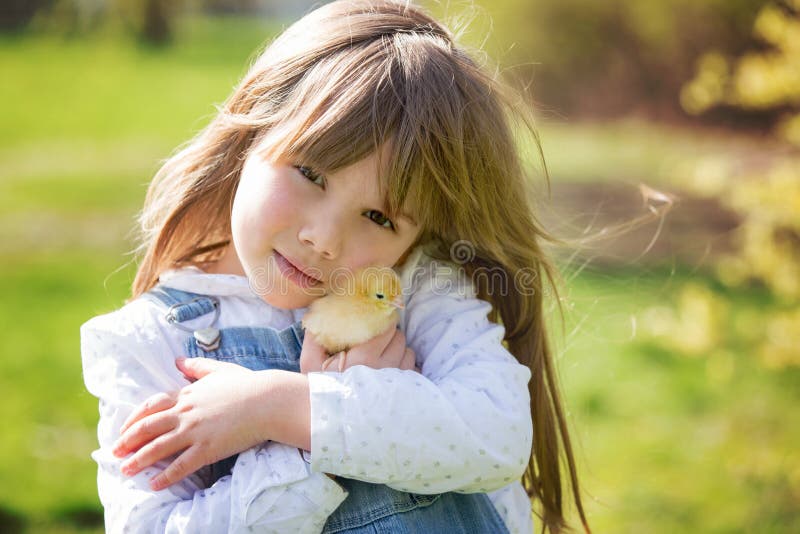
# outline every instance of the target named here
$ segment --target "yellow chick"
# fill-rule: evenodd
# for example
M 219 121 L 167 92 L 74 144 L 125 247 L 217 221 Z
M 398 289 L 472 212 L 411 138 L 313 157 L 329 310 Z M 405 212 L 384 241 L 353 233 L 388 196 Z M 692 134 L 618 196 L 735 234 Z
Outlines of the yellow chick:
M 334 354 L 365 342 L 386 330 L 399 319 L 398 310 L 404 307 L 400 278 L 392 268 L 368 266 L 340 278 L 337 282 L 336 287 L 324 296 L 313 301 L 302 319 L 302 325 L 329 354 Z

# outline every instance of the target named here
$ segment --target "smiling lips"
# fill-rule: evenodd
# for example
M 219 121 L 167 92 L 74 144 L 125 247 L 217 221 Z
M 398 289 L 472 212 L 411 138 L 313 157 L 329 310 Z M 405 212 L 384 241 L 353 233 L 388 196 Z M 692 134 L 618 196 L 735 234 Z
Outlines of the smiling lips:
M 276 263 L 284 276 L 285 276 L 301 287 L 312 287 L 321 284 L 320 280 L 306 273 L 304 269 L 297 265 L 293 262 L 276 251 L 274 251 L 274 256 Z

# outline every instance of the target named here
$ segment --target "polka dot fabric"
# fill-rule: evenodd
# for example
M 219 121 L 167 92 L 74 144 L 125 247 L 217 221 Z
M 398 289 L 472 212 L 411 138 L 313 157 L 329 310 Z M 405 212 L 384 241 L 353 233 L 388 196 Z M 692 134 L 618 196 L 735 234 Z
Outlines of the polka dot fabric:
M 161 308 L 147 299 L 137 299 L 116 311 L 93 318 L 81 327 L 81 347 L 86 388 L 99 399 L 98 449 L 91 454 L 98 464 L 98 490 L 105 509 L 107 531 L 234 532 L 320 532 L 328 515 L 348 496 L 342 487 L 324 473 L 386 484 L 400 490 L 429 494 L 447 491 L 486 492 L 511 532 L 533 532 L 530 504 L 519 480 L 527 462 L 532 436 L 527 385 L 531 373 L 502 347 L 503 327 L 488 321 L 489 304 L 476 298 L 470 285 L 456 267 L 432 261 L 417 248 L 407 260 L 401 273 L 406 303 L 400 322 L 423 374 L 393 369 L 376 370 L 359 365 L 343 372 L 310 373 L 312 450 L 309 463 L 297 449 L 271 441 L 240 454 L 232 473 L 206 488 L 203 470 L 164 491 L 152 492 L 147 480 L 166 465 L 165 461 L 131 478 L 120 475 L 121 461 L 109 452 L 123 422 L 136 406 L 155 392 L 177 390 L 188 383 L 174 365 L 187 334 L 167 324 Z M 159 281 L 177 289 L 220 297 L 219 327 L 266 326 L 282 329 L 301 319 L 305 310 L 281 310 L 268 305 L 251 291 L 246 277 L 208 274 L 195 267 L 165 272 Z M 203 327 L 208 318 L 202 317 L 183 323 L 189 327 Z

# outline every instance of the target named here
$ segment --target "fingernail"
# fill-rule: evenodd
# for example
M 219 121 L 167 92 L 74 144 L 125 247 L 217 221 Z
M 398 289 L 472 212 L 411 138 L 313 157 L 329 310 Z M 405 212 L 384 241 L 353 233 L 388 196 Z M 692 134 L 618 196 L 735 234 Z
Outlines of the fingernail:
M 129 462 L 131 463 L 124 464 L 121 469 L 123 473 L 124 474 L 129 476 L 135 473 L 136 469 L 136 462 Z
M 183 365 L 186 360 L 186 358 L 184 357 L 179 357 L 175 360 L 177 364 L 179 364 Z
M 150 486 L 152 490 L 157 491 L 161 490 L 163 487 L 163 482 L 160 477 L 161 476 L 157 476 L 150 480 Z

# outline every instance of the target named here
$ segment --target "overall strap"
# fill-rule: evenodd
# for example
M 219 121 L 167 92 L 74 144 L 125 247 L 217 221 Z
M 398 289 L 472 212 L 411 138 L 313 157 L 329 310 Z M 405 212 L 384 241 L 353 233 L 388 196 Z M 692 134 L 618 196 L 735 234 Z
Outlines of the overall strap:
M 212 312 L 219 306 L 219 300 L 215 297 L 194 293 L 160 285 L 158 285 L 142 295 L 166 306 L 170 309 L 170 314 L 167 319 L 171 323 L 187 321 Z
M 218 297 L 188 292 L 168 287 L 157 285 L 143 295 L 168 307 L 165 318 L 172 326 L 191 334 L 197 345 L 205 351 L 215 350 L 219 345 L 220 332 L 216 325 L 220 310 L 220 302 Z M 211 313 L 212 311 L 214 314 L 204 328 L 188 328 L 180 323 Z
M 276 332 L 279 339 L 283 346 L 289 350 L 293 350 L 298 353 L 297 348 L 302 348 L 305 331 L 300 320 L 283 329 Z

